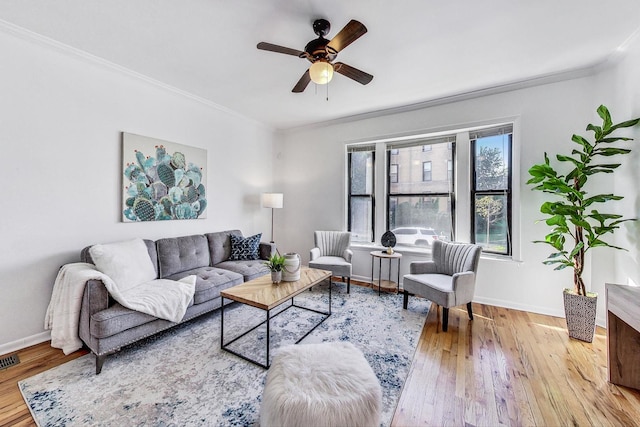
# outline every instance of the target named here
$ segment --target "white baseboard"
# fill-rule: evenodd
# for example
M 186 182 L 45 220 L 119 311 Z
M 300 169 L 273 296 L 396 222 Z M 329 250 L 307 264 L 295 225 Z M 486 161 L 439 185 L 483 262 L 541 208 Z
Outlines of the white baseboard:
M 473 301 L 479 303 L 494 306 L 512 309 L 534 313 L 557 317 L 564 318 L 565 314 L 563 309 L 551 309 L 548 307 L 543 307 L 517 303 L 510 301 L 476 296 Z M 596 325 L 606 328 L 606 319 L 601 317 L 596 317 Z M 353 279 L 365 282 L 369 282 L 371 281 L 370 277 L 355 276 L 354 274 Z
M 51 340 L 51 331 L 45 331 L 38 334 L 23 338 L 15 341 L 0 345 L 0 355 L 2 355 L 18 351 L 27 347 L 41 343 L 47 341 Z

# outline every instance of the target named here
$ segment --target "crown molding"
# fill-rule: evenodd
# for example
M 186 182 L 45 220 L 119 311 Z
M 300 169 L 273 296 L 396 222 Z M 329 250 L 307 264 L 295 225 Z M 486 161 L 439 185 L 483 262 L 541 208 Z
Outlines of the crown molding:
M 294 132 L 310 130 L 375 118 L 414 111 L 451 103 L 463 101 L 538 86 L 595 75 L 604 65 L 610 62 L 609 56 L 607 59 L 582 67 L 555 73 L 537 76 L 531 78 L 458 93 L 401 106 L 367 112 L 309 124 L 278 130 L 283 134 Z
M 29 30 L 4 20 L 0 19 L 0 30 L 6 33 L 47 48 L 49 48 L 69 56 L 79 59 L 83 61 L 138 80 L 161 89 L 197 102 L 205 106 L 240 119 L 251 121 L 260 126 L 270 128 L 270 126 L 207 99 L 165 83 L 112 62 L 103 58 Z

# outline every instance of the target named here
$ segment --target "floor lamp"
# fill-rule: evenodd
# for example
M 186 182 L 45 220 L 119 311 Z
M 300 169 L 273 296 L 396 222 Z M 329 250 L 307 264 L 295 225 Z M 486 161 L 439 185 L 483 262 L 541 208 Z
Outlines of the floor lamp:
M 271 243 L 274 243 L 274 209 L 278 209 L 283 208 L 283 193 L 262 193 L 262 206 L 266 208 L 271 208 L 272 212 L 271 231 Z

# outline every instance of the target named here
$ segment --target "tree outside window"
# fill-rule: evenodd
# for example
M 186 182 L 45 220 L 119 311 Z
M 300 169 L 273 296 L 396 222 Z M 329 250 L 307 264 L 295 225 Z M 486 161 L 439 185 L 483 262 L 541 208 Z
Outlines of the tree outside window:
M 510 252 L 510 244 L 509 240 L 510 230 L 509 216 L 510 184 L 510 171 L 509 164 L 511 145 L 511 134 L 505 134 L 477 138 L 473 143 L 475 179 L 472 200 L 473 204 L 474 230 L 473 237 L 475 243 L 482 245 L 485 251 L 506 254 Z

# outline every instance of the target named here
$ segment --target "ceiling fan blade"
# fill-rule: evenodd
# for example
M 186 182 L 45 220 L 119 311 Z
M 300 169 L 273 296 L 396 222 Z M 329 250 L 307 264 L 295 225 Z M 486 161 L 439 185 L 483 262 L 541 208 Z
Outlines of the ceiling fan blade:
M 273 44 L 264 42 L 257 43 L 257 48 L 261 50 L 271 51 L 273 52 L 286 54 L 295 56 L 302 57 L 306 56 L 305 52 Z
M 361 23 L 355 20 L 351 20 L 327 45 L 327 49 L 332 50 L 334 54 L 339 52 L 345 48 L 367 32 L 367 28 Z
M 373 79 L 373 75 L 367 73 L 348 65 L 341 62 L 334 63 L 334 68 L 335 72 L 339 73 L 364 85 L 368 84 Z
M 296 93 L 300 93 L 304 91 L 308 85 L 311 80 L 309 70 L 307 70 L 302 76 L 292 90 L 292 92 Z

